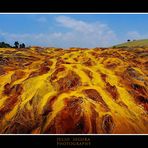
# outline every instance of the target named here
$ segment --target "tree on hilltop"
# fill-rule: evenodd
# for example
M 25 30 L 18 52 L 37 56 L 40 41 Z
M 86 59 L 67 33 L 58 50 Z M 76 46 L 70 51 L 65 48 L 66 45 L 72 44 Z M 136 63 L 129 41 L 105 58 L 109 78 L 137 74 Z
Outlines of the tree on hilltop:
M 25 44 L 23 42 L 21 45 L 20 43 L 20 48 L 25 48 Z
M 19 48 L 19 42 L 17 41 L 15 41 L 14 46 L 15 44 L 15 48 Z
M 11 44 L 10 46 L 9 44 L 4 42 L 0 42 L 0 48 L 11 48 Z

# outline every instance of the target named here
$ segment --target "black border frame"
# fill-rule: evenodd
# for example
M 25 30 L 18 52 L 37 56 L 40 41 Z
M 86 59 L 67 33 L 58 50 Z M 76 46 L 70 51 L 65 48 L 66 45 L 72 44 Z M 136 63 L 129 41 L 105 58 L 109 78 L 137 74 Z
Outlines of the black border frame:
M 73 1 L 69 0 L 53 0 L 55 1 L 47 0 L 28 0 L 24 1 L 18 0 L 10 0 L 6 1 L 1 1 L 0 4 L 0 13 L 17 13 L 22 12 L 20 13 L 34 12 L 32 13 L 38 12 L 42 13 L 46 12 L 51 13 L 55 12 L 66 13 L 70 12 L 71 13 L 73 12 L 78 13 L 76 12 L 100 13 L 104 12 L 115 13 L 121 12 L 128 13 L 132 13 L 136 12 L 140 13 L 144 12 L 148 12 L 148 7 L 147 0 L 88 0 L 77 0 Z M 122 147 L 132 146 L 130 147 L 139 146 L 146 146 L 147 144 L 147 135 L 0 135 L 0 140 L 1 144 L 0 145 L 4 145 L 4 147 L 23 147 L 21 146 L 28 147 L 58 147 L 57 142 L 57 138 L 65 137 L 69 137 L 71 138 L 75 137 L 79 138 L 80 137 L 84 138 L 86 137 L 90 138 L 91 144 L 89 147 Z M 66 147 L 70 147 L 72 146 L 68 146 Z

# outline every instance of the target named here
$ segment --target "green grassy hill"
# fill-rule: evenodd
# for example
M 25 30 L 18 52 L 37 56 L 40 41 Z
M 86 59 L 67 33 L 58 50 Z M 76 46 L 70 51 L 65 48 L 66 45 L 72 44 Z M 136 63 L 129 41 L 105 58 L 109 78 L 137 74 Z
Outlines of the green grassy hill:
M 148 47 L 148 39 L 144 39 L 140 40 L 131 41 L 124 43 L 113 46 L 114 47 Z

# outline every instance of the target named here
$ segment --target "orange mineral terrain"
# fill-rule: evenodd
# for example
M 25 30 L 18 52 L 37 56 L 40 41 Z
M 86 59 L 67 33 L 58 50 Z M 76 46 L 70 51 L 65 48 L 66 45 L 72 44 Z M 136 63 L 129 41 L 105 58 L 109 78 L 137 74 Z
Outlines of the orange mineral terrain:
M 3 134 L 148 134 L 148 48 L 96 48 L 92 49 L 80 48 L 71 48 L 67 50 L 56 48 L 48 48 L 32 47 L 30 48 L 21 49 L 7 48 L 0 48 L 0 133 Z

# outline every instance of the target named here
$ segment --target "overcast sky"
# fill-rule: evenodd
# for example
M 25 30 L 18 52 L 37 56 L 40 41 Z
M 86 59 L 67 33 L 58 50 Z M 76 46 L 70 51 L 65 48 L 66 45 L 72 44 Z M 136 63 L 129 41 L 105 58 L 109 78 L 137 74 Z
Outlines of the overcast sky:
M 27 45 L 48 46 L 61 47 L 65 48 L 70 47 L 106 47 L 110 46 L 127 41 L 127 39 L 143 39 L 148 38 L 148 14 L 0 14 L 0 41 L 4 41 L 12 44 L 16 41 L 23 42 Z

